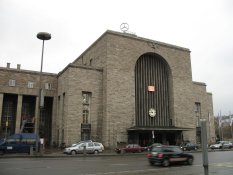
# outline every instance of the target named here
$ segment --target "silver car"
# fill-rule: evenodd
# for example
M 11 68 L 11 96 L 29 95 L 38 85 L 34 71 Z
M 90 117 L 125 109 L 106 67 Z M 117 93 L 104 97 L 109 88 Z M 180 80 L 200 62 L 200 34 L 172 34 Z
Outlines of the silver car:
M 84 143 L 76 144 L 70 147 L 65 148 L 63 152 L 65 154 L 69 154 L 73 155 L 81 153 L 92 153 L 97 154 L 104 151 L 104 147 L 102 143 L 96 142 L 88 142 Z
M 232 143 L 229 141 L 219 141 L 215 144 L 210 145 L 210 148 L 213 149 L 219 149 L 228 148 L 228 149 L 232 147 Z
M 80 141 L 77 143 L 72 144 L 72 146 L 74 146 L 82 143 L 93 142 L 92 140 L 83 140 L 85 141 Z

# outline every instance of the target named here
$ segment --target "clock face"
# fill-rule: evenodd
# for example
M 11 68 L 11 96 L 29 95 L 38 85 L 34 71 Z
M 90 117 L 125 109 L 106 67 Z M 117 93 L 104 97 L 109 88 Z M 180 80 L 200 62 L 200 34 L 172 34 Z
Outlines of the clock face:
M 156 115 L 156 110 L 154 108 L 150 108 L 149 111 L 149 116 L 151 117 L 155 117 Z

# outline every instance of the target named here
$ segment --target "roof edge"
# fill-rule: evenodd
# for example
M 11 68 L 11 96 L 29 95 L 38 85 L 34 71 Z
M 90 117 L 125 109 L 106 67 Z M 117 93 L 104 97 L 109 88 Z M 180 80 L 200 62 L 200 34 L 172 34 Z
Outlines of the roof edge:
M 141 37 L 136 36 L 138 35 L 127 33 L 126 31 L 125 33 L 109 30 L 107 30 L 96 40 L 75 59 L 72 63 L 74 63 L 80 58 L 91 48 L 100 40 L 106 35 L 109 34 L 115 35 L 123 37 L 125 37 L 138 40 L 146 42 L 152 42 L 154 43 L 165 47 L 174 48 L 184 51 L 188 52 L 192 52 L 187 48 L 178 46 L 162 42 L 158 41 L 145 38 Z

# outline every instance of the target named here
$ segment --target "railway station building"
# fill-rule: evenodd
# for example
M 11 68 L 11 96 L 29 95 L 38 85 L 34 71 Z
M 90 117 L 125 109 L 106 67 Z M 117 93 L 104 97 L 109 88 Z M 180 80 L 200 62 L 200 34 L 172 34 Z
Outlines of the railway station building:
M 200 120 L 205 119 L 207 123 L 207 135 L 209 143 L 215 141 L 215 136 L 213 106 L 212 94 L 207 92 L 205 83 L 192 80 L 190 49 L 140 37 L 126 32 L 118 32 L 107 30 L 76 59 L 57 74 L 40 72 L 28 70 L 22 70 L 18 64 L 16 69 L 11 67 L 9 62 L 6 67 L 0 67 L 0 137 L 22 132 L 35 132 L 39 120 L 39 135 L 44 138 L 47 146 L 64 143 L 68 145 L 83 140 L 93 140 L 101 142 L 108 148 L 113 148 L 122 144 L 135 143 L 146 146 L 154 142 L 158 142 L 163 144 L 178 145 L 185 140 L 195 143 L 200 143 L 201 137 Z M 39 111 L 39 88 L 43 87 L 44 97 L 44 107 Z

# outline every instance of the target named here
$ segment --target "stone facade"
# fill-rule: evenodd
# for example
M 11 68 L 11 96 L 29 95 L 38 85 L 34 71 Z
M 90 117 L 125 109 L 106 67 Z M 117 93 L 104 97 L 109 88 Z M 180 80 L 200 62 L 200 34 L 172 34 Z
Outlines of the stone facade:
M 72 63 L 72 69 L 80 69 L 84 69 L 78 66 L 88 66 L 89 70 L 86 74 L 78 73 L 74 75 L 80 82 L 75 83 L 77 87 L 72 92 L 69 88 L 69 93 L 74 95 L 69 98 L 72 102 L 76 101 L 75 105 L 78 105 L 77 99 L 78 97 L 73 94 L 78 92 L 81 94 L 81 91 L 91 91 L 100 98 L 102 107 L 95 111 L 91 110 L 94 116 L 98 116 L 99 123 L 99 127 L 102 127 L 102 135 L 100 137 L 104 145 L 112 147 L 116 146 L 116 142 L 127 142 L 127 129 L 135 125 L 135 66 L 136 62 L 140 56 L 146 53 L 155 53 L 161 55 L 167 62 L 170 67 L 172 76 L 171 82 L 172 86 L 171 90 L 171 113 L 175 127 L 182 127 L 191 128 L 191 131 L 183 131 L 184 139 L 196 142 L 196 129 L 195 102 L 200 102 L 202 105 L 202 113 L 207 115 L 208 111 L 213 117 L 212 97 L 204 88 L 196 83 L 192 82 L 190 51 L 187 49 L 155 41 L 142 38 L 125 33 L 124 34 L 110 31 L 107 31 L 77 59 Z M 103 70 L 101 74 L 101 79 L 88 74 L 87 74 L 90 70 L 95 68 L 99 68 Z M 99 87 L 100 83 L 102 93 L 96 93 L 91 90 Z M 68 68 L 61 73 L 60 78 L 67 73 L 71 68 Z M 77 132 L 74 136 L 70 135 L 68 137 L 78 138 L 78 129 Z M 69 114 L 70 120 L 74 119 L 75 115 Z M 92 129 L 93 139 L 97 132 Z M 78 107 L 75 109 L 77 112 L 81 111 Z M 98 83 L 93 84 L 93 81 L 97 81 Z M 77 65 L 77 67 L 73 68 L 73 65 Z M 214 137 L 214 131 L 211 137 Z M 92 87 L 92 89 L 86 88 L 87 87 Z M 208 116 L 202 115 L 203 118 Z M 85 88 L 83 85 L 80 84 L 85 84 Z
M 30 110 L 34 110 L 31 113 L 31 117 L 35 117 L 35 121 L 37 121 L 39 115 L 38 110 L 40 82 L 42 88 L 44 89 L 44 96 L 53 99 L 53 103 L 54 105 L 52 110 L 54 110 L 50 116 L 53 123 L 57 120 L 55 119 L 56 115 L 56 107 L 57 85 L 57 75 L 50 73 L 42 73 L 41 78 L 41 82 L 40 79 L 40 72 L 24 70 L 20 69 L 20 67 L 18 64 L 17 68 L 10 68 L 9 62 L 6 68 L 2 67 L 0 69 L 0 108 L 1 106 L 0 129 L 1 127 L 0 133 L 1 137 L 6 135 L 3 130 L 5 126 L 6 121 L 3 121 L 4 117 L 3 114 L 4 110 L 9 110 L 8 114 L 14 116 L 8 116 L 13 118 L 14 124 L 12 125 L 16 128 L 10 128 L 16 133 L 21 132 L 22 118 L 23 112 L 27 112 L 23 108 L 23 104 L 25 103 L 25 99 L 32 99 L 33 103 Z M 9 96 L 13 96 L 14 102 L 15 100 L 17 104 L 9 107 L 8 109 L 3 109 L 4 98 L 6 102 L 11 102 L 12 99 L 9 99 Z M 10 86 L 10 80 L 14 80 L 14 85 Z M 49 84 L 50 86 L 47 90 L 45 87 L 45 84 Z M 53 131 L 51 128 L 51 135 L 54 135 Z M 33 130 L 36 130 L 36 124 L 35 124 Z M 12 132 L 7 134 L 13 134 Z M 11 120 L 11 118 L 8 119 Z
M 155 127 L 150 127 L 138 128 L 138 135 L 136 141 L 142 141 L 142 136 L 151 135 L 151 131 L 159 131 L 160 136 L 164 137 L 164 133 L 169 138 L 169 130 L 173 130 L 178 133 L 173 137 L 173 141 L 181 136 L 183 140 L 189 140 L 195 143 L 197 142 L 198 120 L 203 119 L 210 121 L 208 124 L 208 140 L 215 139 L 212 97 L 212 94 L 206 92 L 206 84 L 192 81 L 191 62 L 189 49 L 139 37 L 135 35 L 111 31 L 107 31 L 101 36 L 75 60 L 61 71 L 58 75 L 43 74 L 42 82 L 51 81 L 55 84 L 54 90 L 45 93 L 48 96 L 53 96 L 52 137 L 51 142 L 71 144 L 80 140 L 85 132 L 82 127 L 84 119 L 85 104 L 83 102 L 83 93 L 88 93 L 91 98 L 88 110 L 88 123 L 91 127 L 88 131 L 91 139 L 102 142 L 107 147 L 114 148 L 119 143 L 125 143 L 129 142 L 130 133 L 129 129 L 136 126 L 135 119 L 136 114 L 135 93 L 135 67 L 139 58 L 146 54 L 159 56 L 168 66 L 169 73 L 168 77 L 169 83 L 169 100 L 169 128 Z M 25 72 L 14 70 L 10 74 L 6 79 L 6 75 L 0 74 L 0 83 L 7 85 L 10 76 L 18 77 L 20 83 L 18 87 L 4 89 L 0 87 L 0 93 L 10 93 L 38 95 L 38 89 L 32 90 L 22 88 L 29 79 L 33 79 L 38 81 L 38 74 L 32 71 Z M 196 105 L 201 106 L 201 110 L 198 112 L 199 118 L 197 118 Z M 2 99 L 0 95 L 0 105 Z

